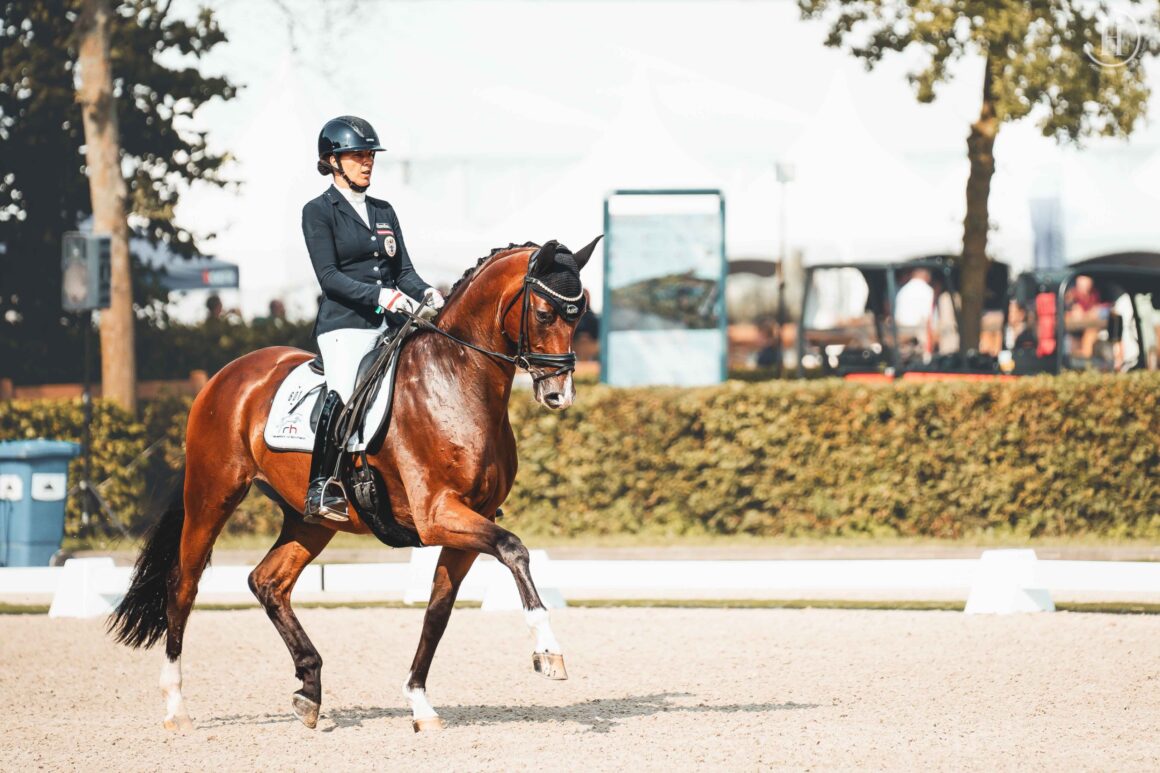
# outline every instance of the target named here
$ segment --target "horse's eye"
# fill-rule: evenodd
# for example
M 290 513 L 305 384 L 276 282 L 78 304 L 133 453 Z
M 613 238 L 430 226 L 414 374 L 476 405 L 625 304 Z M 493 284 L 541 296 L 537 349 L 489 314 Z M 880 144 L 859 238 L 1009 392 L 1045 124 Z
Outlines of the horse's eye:
M 538 322 L 545 324 L 551 323 L 555 315 L 550 311 L 536 310 L 536 317 Z

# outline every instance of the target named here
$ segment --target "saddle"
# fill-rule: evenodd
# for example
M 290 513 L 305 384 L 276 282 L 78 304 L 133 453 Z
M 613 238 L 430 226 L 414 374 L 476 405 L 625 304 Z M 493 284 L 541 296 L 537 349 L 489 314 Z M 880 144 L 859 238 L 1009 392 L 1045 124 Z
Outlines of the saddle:
M 377 450 L 386 434 L 392 397 L 392 382 L 399 351 L 412 330 L 389 331 L 359 363 L 353 394 L 336 418 L 334 443 L 342 449 L 335 477 L 342 486 L 345 496 L 360 518 L 382 542 L 393 547 L 418 547 L 423 545 L 415 532 L 400 525 L 393 515 L 383 479 L 366 458 L 368 449 Z M 294 399 L 288 410 L 288 415 L 295 415 L 312 393 L 316 395 L 309 417 L 310 428 L 316 432 L 323 401 L 327 390 L 319 377 L 325 377 L 325 367 L 320 355 L 298 367 L 310 372 L 314 386 L 291 395 Z M 282 450 L 308 450 L 301 445 L 281 446 Z M 308 438 L 294 438 L 299 444 L 308 442 Z M 273 425 L 267 425 L 267 435 Z

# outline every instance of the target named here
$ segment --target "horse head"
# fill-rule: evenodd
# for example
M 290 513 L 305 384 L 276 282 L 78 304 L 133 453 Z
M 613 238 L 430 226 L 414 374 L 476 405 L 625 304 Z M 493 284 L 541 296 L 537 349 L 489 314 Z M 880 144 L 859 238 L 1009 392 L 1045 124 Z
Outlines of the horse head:
M 588 307 L 589 293 L 581 284 L 580 274 L 602 236 L 598 237 L 575 253 L 553 240 L 546 243 L 530 255 L 519 286 L 507 290 L 501 322 L 504 337 L 516 346 L 520 366 L 525 367 L 532 376 L 534 399 L 552 410 L 566 409 L 573 403 L 575 395 L 572 372 L 576 361 L 572 346 L 575 328 Z

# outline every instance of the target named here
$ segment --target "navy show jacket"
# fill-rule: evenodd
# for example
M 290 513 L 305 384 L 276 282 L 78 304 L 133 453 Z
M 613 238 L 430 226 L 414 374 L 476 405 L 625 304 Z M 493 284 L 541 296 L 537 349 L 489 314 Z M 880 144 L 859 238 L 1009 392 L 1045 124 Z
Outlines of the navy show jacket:
M 344 328 L 375 329 L 383 322 L 383 314 L 377 313 L 379 290 L 394 287 L 419 302 L 429 286 L 415 271 L 408 254 L 395 211 L 387 201 L 367 196 L 369 228 L 342 194 L 333 185 L 318 197 L 306 203 L 302 213 L 302 227 L 308 252 L 323 293 L 312 336 Z M 394 256 L 387 254 L 393 245 Z

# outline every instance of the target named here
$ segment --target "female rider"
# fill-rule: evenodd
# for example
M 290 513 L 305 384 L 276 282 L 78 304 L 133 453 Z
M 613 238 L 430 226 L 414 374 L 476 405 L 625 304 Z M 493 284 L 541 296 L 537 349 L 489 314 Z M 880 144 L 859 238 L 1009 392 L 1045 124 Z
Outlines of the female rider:
M 417 311 L 429 318 L 444 305 L 443 296 L 423 280 L 413 269 L 395 212 L 388 202 L 367 196 L 375 153 L 384 150 L 378 143 L 378 135 L 367 121 L 353 116 L 341 116 L 326 123 L 318 138 L 318 172 L 332 177 L 333 185 L 303 207 L 302 226 L 308 252 L 323 292 L 313 333 L 323 360 L 328 391 L 319 418 L 304 512 L 309 521 L 323 517 L 338 521 L 349 520 L 340 487 L 331 484 L 341 450 L 333 434 L 333 421 L 339 409 L 352 396 L 358 364 L 387 327 L 390 314 Z

